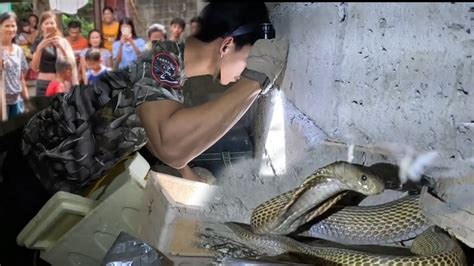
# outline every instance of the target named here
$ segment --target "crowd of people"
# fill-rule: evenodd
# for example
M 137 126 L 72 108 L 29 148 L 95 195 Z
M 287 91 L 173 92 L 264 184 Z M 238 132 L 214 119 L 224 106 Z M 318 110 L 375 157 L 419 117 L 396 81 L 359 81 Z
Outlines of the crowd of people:
M 152 42 L 168 40 L 183 42 L 183 35 L 186 25 L 185 19 L 177 18 L 173 19 L 169 26 L 169 34 L 164 25 L 157 23 L 151 24 L 147 29 L 145 38 L 138 36 L 132 18 L 126 17 L 116 20 L 113 8 L 105 7 L 102 12 L 102 28 L 90 30 L 86 38 L 81 35 L 83 25 L 78 21 L 72 21 L 67 24 L 67 33 L 63 34 L 55 13 L 49 11 L 43 12 L 39 17 L 33 13 L 23 19 L 18 19 L 14 13 L 8 12 L 1 14 L 0 18 L 1 30 L 3 41 L 3 64 L 5 84 L 4 99 L 0 104 L 4 113 L 3 120 L 13 118 L 27 111 L 27 104 L 29 97 L 26 80 L 35 80 L 36 96 L 53 96 L 59 93 L 68 92 L 72 86 L 79 84 L 94 84 L 106 71 L 121 69 L 140 58 L 144 50 L 151 47 Z M 199 17 L 195 17 L 189 21 L 192 35 L 199 29 Z

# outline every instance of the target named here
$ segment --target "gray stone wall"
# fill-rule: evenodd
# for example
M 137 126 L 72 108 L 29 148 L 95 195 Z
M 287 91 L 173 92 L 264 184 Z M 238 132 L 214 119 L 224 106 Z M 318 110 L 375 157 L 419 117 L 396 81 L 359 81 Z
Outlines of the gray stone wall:
M 473 76 L 474 28 L 474 4 L 470 3 L 268 3 L 277 35 L 287 36 L 290 40 L 289 58 L 282 90 L 285 98 L 326 133 L 328 139 L 370 147 L 377 146 L 395 149 L 409 146 L 418 152 L 439 151 L 439 170 L 445 166 L 452 167 L 457 163 L 470 164 L 464 170 L 472 170 L 474 130 L 474 80 Z M 286 154 L 303 151 L 307 141 L 302 143 L 301 149 L 287 144 Z M 286 143 L 293 143 L 292 139 L 302 137 L 286 131 Z M 397 163 L 401 160 L 395 156 L 384 159 Z M 325 151 L 319 158 L 334 155 Z
M 156 1 L 152 0 L 135 0 L 135 5 L 137 12 L 137 16 L 133 16 L 136 24 L 137 34 L 146 39 L 146 28 L 153 23 L 159 23 L 164 25 L 169 32 L 169 24 L 173 18 L 178 17 L 183 18 L 186 22 L 185 36 L 189 35 L 190 29 L 189 20 L 198 14 L 198 8 L 200 4 L 200 0 L 160 0 Z

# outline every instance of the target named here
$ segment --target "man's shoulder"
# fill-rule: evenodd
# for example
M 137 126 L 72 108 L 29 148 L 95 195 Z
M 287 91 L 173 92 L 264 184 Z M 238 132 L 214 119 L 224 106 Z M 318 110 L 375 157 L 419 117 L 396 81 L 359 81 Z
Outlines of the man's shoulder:
M 86 48 L 88 47 L 88 40 L 84 37 L 81 36 L 78 41 L 78 42 L 82 47 L 83 45 L 85 49 Z

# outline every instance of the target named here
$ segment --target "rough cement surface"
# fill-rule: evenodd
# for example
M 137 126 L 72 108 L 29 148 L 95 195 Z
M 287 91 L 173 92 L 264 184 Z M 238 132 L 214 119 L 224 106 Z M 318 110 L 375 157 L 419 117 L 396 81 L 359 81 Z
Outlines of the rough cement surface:
M 166 27 L 168 35 L 169 37 L 169 24 L 173 18 L 181 18 L 185 20 L 186 24 L 185 30 L 183 37 L 190 35 L 190 27 L 189 22 L 192 17 L 197 16 L 203 4 L 201 0 L 163 0 L 159 1 L 151 0 L 136 0 L 133 5 L 129 5 L 129 11 L 134 19 L 135 23 L 135 27 L 138 35 L 145 39 L 147 38 L 146 31 L 147 27 L 154 23 L 160 23 Z
M 256 206 L 273 197 L 299 186 L 308 175 L 323 166 L 338 160 L 347 160 L 347 148 L 328 146 L 322 142 L 327 135 L 316 126 L 313 121 L 303 114 L 290 102 L 284 96 L 281 92 L 275 92 L 262 100 L 262 106 L 271 107 L 265 111 L 266 116 L 262 118 L 261 126 L 267 128 L 267 132 L 257 137 L 257 141 L 264 143 L 260 149 L 262 153 L 253 160 L 243 160 L 225 170 L 221 175 L 216 177 L 219 188 L 213 196 L 208 207 L 202 214 L 205 219 L 216 222 L 226 222 L 231 221 L 245 223 L 249 223 L 251 213 Z M 381 155 L 355 151 L 353 162 L 363 164 L 372 164 L 381 161 Z M 287 133 L 283 139 L 273 140 L 265 143 L 272 131 Z M 282 128 L 275 127 L 269 120 L 276 117 L 278 121 L 283 122 Z M 388 197 L 396 198 L 399 194 Z M 284 163 L 279 159 L 285 158 Z M 276 112 L 278 108 L 281 112 Z
M 473 141 L 474 86 L 472 57 L 474 50 L 474 5 L 470 3 L 280 3 L 269 5 L 277 35 L 287 36 L 290 41 L 289 60 L 282 88 L 287 98 L 326 132 L 331 138 L 363 145 L 386 142 L 406 144 L 419 151 L 437 150 L 444 164 L 460 159 L 468 161 L 474 156 Z M 460 175 L 473 170 L 468 166 Z

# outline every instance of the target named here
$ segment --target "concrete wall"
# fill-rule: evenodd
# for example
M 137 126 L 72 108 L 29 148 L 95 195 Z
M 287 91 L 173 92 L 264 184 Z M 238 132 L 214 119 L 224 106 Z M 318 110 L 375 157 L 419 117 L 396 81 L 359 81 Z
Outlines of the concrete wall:
M 474 121 L 474 87 L 472 75 L 474 39 L 471 33 L 474 4 L 426 3 L 346 3 L 268 3 L 277 35 L 285 35 L 291 40 L 286 75 L 280 90 L 259 99 L 256 123 L 256 160 L 241 162 L 217 178 L 221 189 L 208 209 L 208 216 L 218 220 L 247 222 L 254 207 L 276 195 L 297 186 L 317 168 L 338 160 L 346 160 L 365 165 L 388 163 L 399 165 L 411 147 L 417 155 L 434 149 L 442 155 L 424 172 L 436 178 L 461 176 L 473 170 L 473 163 L 468 159 L 474 156 L 472 147 L 473 131 L 462 123 Z M 400 193 L 387 192 L 377 197 L 369 197 L 367 204 L 379 203 L 399 197 Z M 386 178 L 398 178 L 398 171 L 388 171 Z M 356 145 L 352 154 L 344 143 Z
M 149 0 L 135 0 L 135 6 L 138 14 L 138 18 L 135 18 L 138 34 L 146 39 L 146 28 L 153 23 L 160 23 L 167 27 L 167 31 L 169 32 L 169 24 L 173 18 L 178 17 L 183 18 L 186 22 L 185 35 L 189 34 L 190 30 L 189 22 L 191 18 L 197 15 L 203 4 L 201 0 L 161 0 L 157 1 Z
M 392 150 L 408 145 L 420 152 L 434 150 L 441 154 L 440 160 L 447 166 L 454 162 L 468 162 L 473 157 L 474 89 L 473 67 L 474 35 L 474 4 L 470 3 L 272 3 L 268 5 L 277 34 L 287 36 L 291 41 L 286 75 L 282 87 L 285 97 L 327 134 L 328 138 L 348 143 L 384 146 L 384 143 L 392 143 Z M 302 137 L 287 131 L 286 142 Z M 295 152 L 295 145 L 290 149 L 287 153 Z M 385 159 L 397 162 L 395 157 Z

